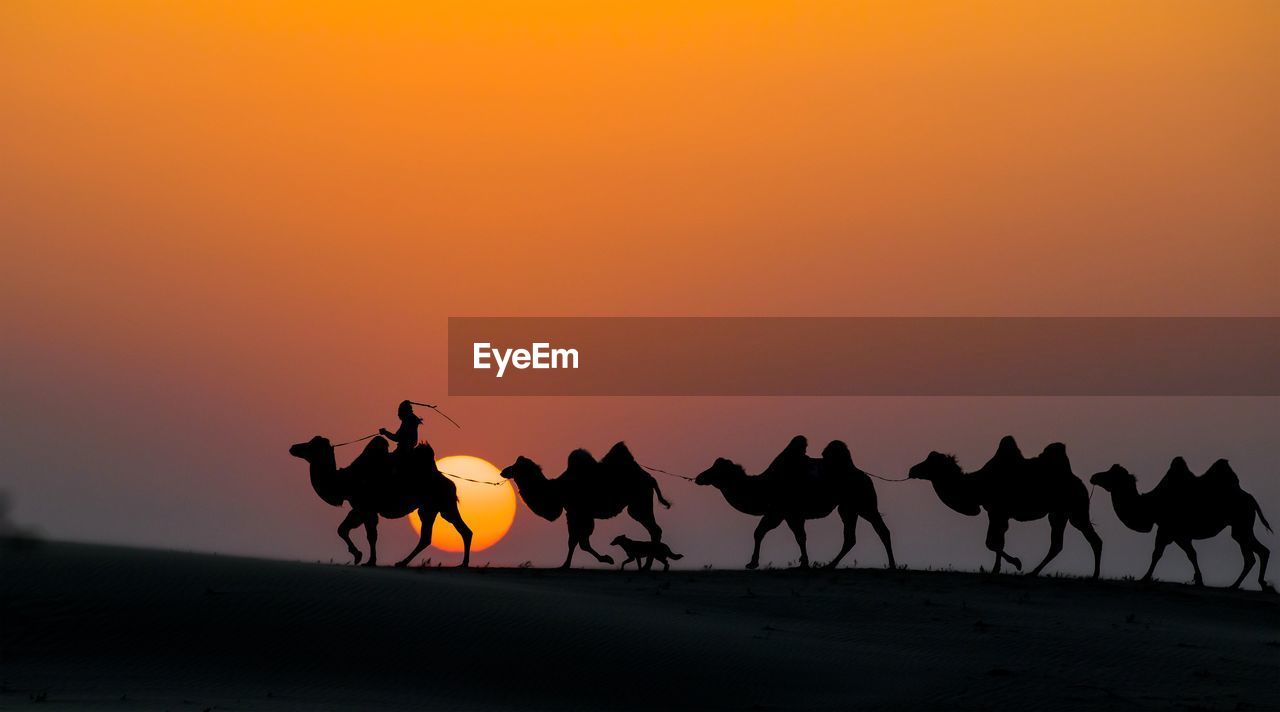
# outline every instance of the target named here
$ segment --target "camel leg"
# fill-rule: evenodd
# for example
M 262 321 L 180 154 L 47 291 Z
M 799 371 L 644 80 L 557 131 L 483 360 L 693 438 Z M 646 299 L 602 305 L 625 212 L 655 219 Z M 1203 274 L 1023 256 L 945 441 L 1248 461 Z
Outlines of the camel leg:
M 1269 549 L 1255 538 L 1253 544 L 1260 561 L 1260 565 L 1258 581 L 1260 588 L 1264 591 L 1274 591 L 1274 589 L 1265 579 L 1267 566 L 1269 558 Z
M 610 565 L 616 563 L 611 555 L 603 554 L 598 553 L 592 546 L 589 538 L 594 529 L 594 519 L 587 517 L 584 521 L 582 530 L 578 540 L 579 545 L 582 550 L 594 556 L 598 562 Z
M 892 548 L 890 531 L 885 523 L 881 514 L 877 511 L 873 512 L 863 512 L 862 515 L 870 524 L 882 542 L 888 559 L 888 568 L 892 570 L 896 569 L 896 563 Z
M 572 525 L 570 525 L 568 539 L 568 551 L 566 559 L 560 567 L 562 569 L 567 569 L 571 568 L 571 563 L 578 539 Z
M 1147 583 L 1152 581 L 1155 568 L 1165 549 L 1172 540 L 1158 527 L 1156 534 L 1155 546 L 1151 558 L 1150 566 L 1141 581 Z
M 398 568 L 405 567 L 422 551 L 430 545 L 431 541 L 433 525 L 437 516 L 437 512 L 428 510 L 425 508 L 418 508 L 418 513 L 421 524 L 421 529 L 419 541 L 408 555 L 394 565 Z
M 652 497 L 648 496 L 647 498 L 628 507 L 628 513 L 632 518 L 643 526 L 649 534 L 651 542 L 661 542 L 662 530 L 657 523 L 652 510 Z M 644 568 L 648 569 L 652 566 L 653 556 L 648 556 Z
M 988 549 L 995 552 L 996 556 L 992 571 L 993 575 L 999 573 L 1002 560 L 1006 560 L 1020 572 L 1022 567 L 1020 560 L 1007 554 L 1004 550 L 1005 534 L 1008 528 L 1008 519 L 993 516 L 989 514 L 989 526 L 986 541 Z
M 1102 547 L 1102 541 L 1093 526 L 1086 511 L 1073 515 L 1069 520 L 1071 524 L 1081 532 L 1091 547 L 1094 558 L 1094 564 L 1093 579 L 1098 579 L 1100 575 L 1100 566 Z
M 571 566 L 571 562 L 575 551 L 582 536 L 582 521 L 575 517 L 566 517 L 568 532 L 568 550 L 566 559 L 560 568 L 568 570 Z M 587 529 L 588 534 L 591 529 Z
M 1183 538 L 1174 542 L 1184 551 L 1193 567 L 1194 574 L 1193 579 L 1193 586 L 1204 586 L 1203 578 L 1198 563 L 1198 558 L 1191 539 Z
M 1242 526 L 1232 526 L 1232 538 L 1236 540 L 1240 547 L 1244 563 L 1241 573 L 1230 588 L 1238 588 L 1254 565 L 1256 560 L 1254 552 L 1256 544 L 1260 546 L 1252 532 L 1252 522 L 1249 522 L 1248 530 Z
M 376 554 L 378 515 L 379 514 L 373 513 L 365 517 L 363 523 L 370 548 L 370 553 L 368 561 L 363 565 L 371 567 L 376 566 L 377 559 Z
M 1063 545 L 1064 530 L 1067 523 L 1067 517 L 1065 513 L 1054 512 L 1050 514 L 1049 518 L 1051 526 L 1051 542 L 1050 547 L 1045 557 L 1039 565 L 1029 572 L 1028 576 L 1038 576 L 1045 566 L 1061 552 Z
M 337 532 L 341 538 L 346 544 L 349 551 L 354 558 L 354 564 L 358 565 L 363 558 L 363 554 L 354 544 L 350 537 L 350 532 L 363 523 L 363 516 L 352 509 L 339 525 Z
M 807 534 L 805 530 L 805 520 L 801 517 L 787 519 L 787 524 L 792 531 L 800 550 L 800 555 L 799 568 L 804 569 L 808 569 L 810 565 L 809 557 L 807 551 Z
M 754 547 L 751 559 L 745 568 L 750 569 L 756 569 L 759 565 L 759 559 L 761 544 L 766 534 L 781 524 L 783 520 L 782 516 L 774 514 L 766 514 L 759 523 L 754 532 Z
M 462 539 L 464 544 L 464 555 L 460 567 L 469 567 L 470 552 L 473 535 L 472 530 L 465 524 L 455 501 L 452 505 L 442 509 L 440 516 L 454 527 Z
M 851 507 L 842 506 L 837 510 L 843 524 L 843 537 L 842 548 L 834 558 L 824 568 L 836 568 L 842 560 L 854 546 L 856 542 L 856 527 L 858 519 L 858 513 Z

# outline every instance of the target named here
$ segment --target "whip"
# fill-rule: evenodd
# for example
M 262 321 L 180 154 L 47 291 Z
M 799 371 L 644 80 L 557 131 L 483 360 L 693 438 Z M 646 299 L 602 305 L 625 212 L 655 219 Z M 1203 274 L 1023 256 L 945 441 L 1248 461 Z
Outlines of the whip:
M 431 409 L 439 415 L 443 417 L 459 429 L 461 429 L 460 425 L 450 417 L 438 408 L 438 406 L 431 404 L 412 401 L 408 401 L 412 404 L 425 407 Z

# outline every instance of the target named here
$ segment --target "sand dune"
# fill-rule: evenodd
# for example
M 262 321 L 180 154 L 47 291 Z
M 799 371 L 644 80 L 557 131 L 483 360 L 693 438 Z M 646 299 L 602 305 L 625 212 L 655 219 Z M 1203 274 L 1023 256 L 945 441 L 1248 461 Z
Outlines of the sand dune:
M 1059 579 L 988 578 L 978 574 L 849 570 L 828 573 L 709 571 L 662 574 L 504 569 L 398 571 L 68 544 L 45 544 L 2 553 L 3 707 L 150 709 L 511 709 L 1060 708 L 1280 708 L 1280 597 L 1258 593 Z

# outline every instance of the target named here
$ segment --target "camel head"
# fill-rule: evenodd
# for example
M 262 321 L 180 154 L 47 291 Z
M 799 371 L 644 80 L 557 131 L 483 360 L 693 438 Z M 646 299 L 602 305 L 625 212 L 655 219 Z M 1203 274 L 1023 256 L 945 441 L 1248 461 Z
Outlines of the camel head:
M 917 479 L 931 481 L 949 476 L 960 475 L 962 471 L 956 456 L 932 451 L 925 460 L 910 468 L 908 475 L 908 479 Z
M 533 475 L 538 477 L 542 477 L 542 468 L 530 459 L 524 456 L 519 456 L 513 464 L 501 470 L 500 475 L 506 479 L 519 479 L 527 475 Z
M 1118 489 L 1127 487 L 1136 489 L 1136 477 L 1119 464 L 1113 464 L 1107 471 L 1097 473 L 1090 477 L 1090 483 L 1103 489 L 1108 492 L 1112 492 Z
M 326 458 L 331 461 L 334 456 L 334 449 L 328 439 L 317 435 L 308 441 L 292 445 L 289 449 L 289 454 L 304 460 L 312 464 L 323 462 Z
M 334 448 L 328 439 L 321 436 L 315 436 L 311 440 L 290 446 L 289 453 L 293 456 L 304 460 L 309 464 L 311 485 L 318 495 L 327 503 L 333 506 L 341 506 L 347 498 L 348 493 L 345 488 L 343 480 L 336 467 Z
M 725 458 L 717 458 L 711 467 L 696 476 L 694 481 L 698 485 L 720 487 L 732 480 L 745 476 L 745 470 L 739 465 Z

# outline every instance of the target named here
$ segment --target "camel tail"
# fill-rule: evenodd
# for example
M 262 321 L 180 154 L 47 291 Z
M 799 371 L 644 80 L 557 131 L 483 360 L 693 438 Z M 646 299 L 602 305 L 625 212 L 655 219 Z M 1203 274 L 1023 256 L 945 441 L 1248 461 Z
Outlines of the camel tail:
M 665 499 L 655 478 L 650 477 L 654 492 L 659 503 L 665 508 L 671 508 L 671 503 Z
M 1248 495 L 1261 522 L 1268 532 L 1273 532 L 1273 529 L 1263 514 L 1259 504 L 1256 499 L 1252 495 Z

